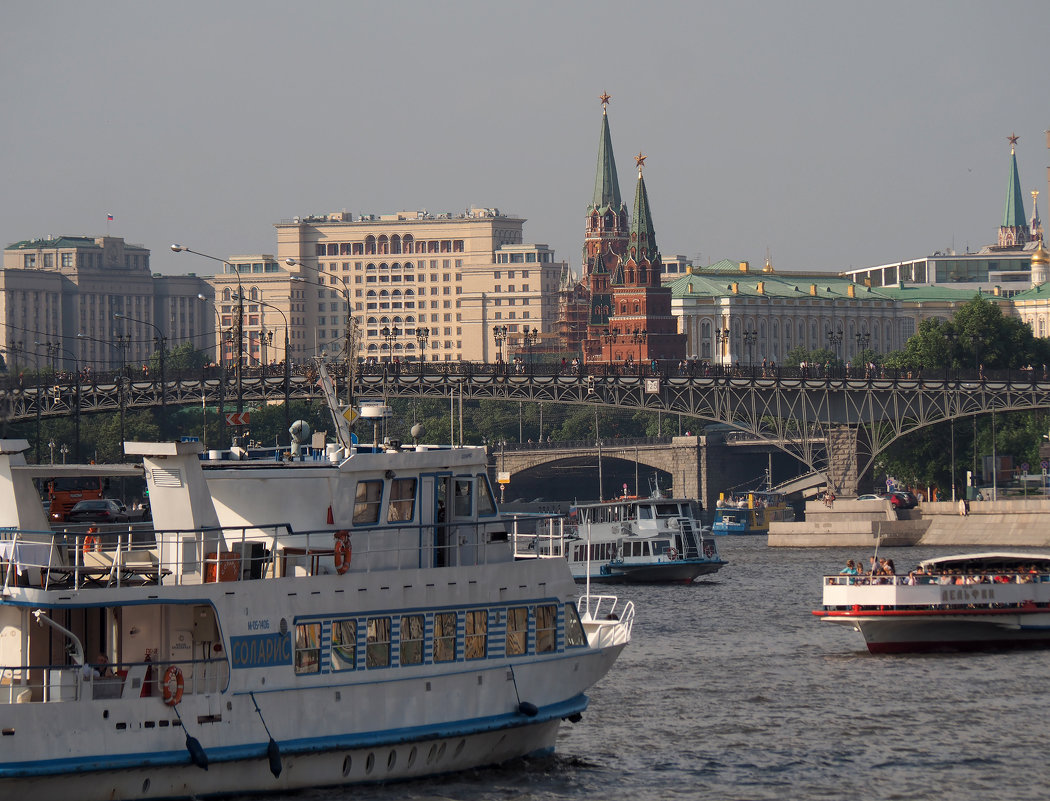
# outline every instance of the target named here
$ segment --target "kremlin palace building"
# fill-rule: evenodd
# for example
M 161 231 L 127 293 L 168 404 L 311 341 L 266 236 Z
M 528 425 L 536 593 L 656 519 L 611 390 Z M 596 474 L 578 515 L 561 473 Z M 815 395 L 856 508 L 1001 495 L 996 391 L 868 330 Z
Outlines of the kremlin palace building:
M 523 219 L 489 208 L 471 208 L 460 214 L 415 211 L 378 215 L 332 213 L 277 222 L 275 253 L 220 258 L 221 272 L 207 277 L 153 273 L 151 250 L 112 236 L 60 236 L 18 241 L 5 247 L 0 282 L 4 353 L 9 368 L 112 369 L 146 362 L 163 338 L 168 349 L 189 342 L 227 364 L 235 363 L 237 311 L 243 305 L 242 363 L 249 365 L 304 361 L 323 354 L 340 360 L 348 349 L 359 359 L 379 361 L 491 361 L 514 357 L 622 364 L 699 360 L 714 364 L 783 363 L 791 350 L 829 349 L 846 362 L 865 349 L 885 353 L 902 348 L 926 317 L 946 318 L 979 293 L 1029 324 L 1037 337 L 1050 336 L 1050 275 L 1035 191 L 1027 218 L 1012 137 L 1007 202 L 997 241 L 975 253 L 947 253 L 838 273 L 775 270 L 770 259 L 760 269 L 733 259 L 698 268 L 679 255 L 664 261 L 656 242 L 654 217 L 643 177 L 646 157 L 638 154 L 634 200 L 630 206 L 621 198 L 609 124 L 608 95 L 603 95 L 595 187 L 589 204 L 581 204 L 582 268 L 578 276 L 545 245 L 525 243 Z M 165 252 L 166 265 L 205 265 L 199 254 Z

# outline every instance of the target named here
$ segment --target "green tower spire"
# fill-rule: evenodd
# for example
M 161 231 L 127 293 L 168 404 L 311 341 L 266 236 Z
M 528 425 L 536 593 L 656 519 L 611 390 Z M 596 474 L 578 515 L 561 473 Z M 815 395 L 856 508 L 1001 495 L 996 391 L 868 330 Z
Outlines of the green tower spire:
M 635 158 L 638 168 L 638 173 L 632 218 L 631 217 L 628 251 L 628 257 L 634 259 L 637 264 L 646 259 L 651 263 L 656 263 L 659 257 L 646 188 L 642 172 L 643 165 L 646 157 L 640 153 Z
M 607 115 L 607 107 L 610 97 L 606 92 L 600 97 L 603 108 L 602 124 L 599 145 L 596 179 L 592 204 L 594 208 L 599 209 L 611 207 L 616 211 L 621 205 L 621 199 Z
M 1002 227 L 1013 228 L 1027 228 L 1027 221 L 1025 215 L 1022 193 L 1019 178 L 1015 150 L 1017 139 L 1017 135 L 1010 135 L 1009 139 L 1011 146 L 1011 165 Z

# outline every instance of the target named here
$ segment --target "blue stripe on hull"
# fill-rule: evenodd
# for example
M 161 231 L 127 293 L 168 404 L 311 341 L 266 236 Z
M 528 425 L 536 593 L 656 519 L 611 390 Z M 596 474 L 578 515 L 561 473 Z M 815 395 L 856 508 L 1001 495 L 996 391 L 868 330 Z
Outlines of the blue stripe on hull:
M 374 732 L 347 734 L 279 741 L 282 756 L 290 756 L 353 748 L 375 748 L 418 741 L 459 737 L 542 723 L 583 712 L 588 704 L 588 696 L 581 694 L 572 699 L 540 708 L 536 716 L 528 717 L 518 712 L 435 725 Z M 8 763 L 0 764 L 0 779 L 55 776 L 157 766 L 192 765 L 185 747 L 173 750 L 159 752 Z M 209 761 L 215 763 L 267 758 L 267 741 L 249 744 L 206 749 Z

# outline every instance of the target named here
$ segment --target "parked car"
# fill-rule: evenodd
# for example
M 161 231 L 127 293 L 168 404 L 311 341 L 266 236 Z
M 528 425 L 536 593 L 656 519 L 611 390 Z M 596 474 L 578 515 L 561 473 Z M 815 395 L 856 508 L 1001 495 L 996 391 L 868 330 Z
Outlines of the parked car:
M 71 509 L 67 516 L 68 522 L 79 523 L 87 522 L 108 523 L 126 523 L 129 519 L 128 513 L 121 508 L 122 504 L 117 501 L 109 499 L 81 500 Z
M 856 500 L 861 501 L 882 500 L 881 496 L 874 494 L 867 494 L 856 497 Z
M 892 505 L 895 509 L 909 509 L 914 508 L 917 504 L 917 500 L 914 495 L 900 491 L 893 491 L 881 496 L 890 501 Z
M 915 494 L 908 490 L 897 490 L 897 492 L 904 497 L 909 505 L 903 508 L 914 508 L 918 506 L 919 500 Z

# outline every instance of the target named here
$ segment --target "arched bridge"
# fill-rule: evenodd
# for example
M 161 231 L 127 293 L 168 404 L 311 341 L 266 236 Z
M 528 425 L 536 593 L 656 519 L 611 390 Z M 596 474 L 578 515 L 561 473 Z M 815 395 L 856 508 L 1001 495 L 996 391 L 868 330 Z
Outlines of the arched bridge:
M 850 490 L 890 443 L 909 432 L 944 420 L 988 413 L 1050 408 L 1050 377 L 1039 371 L 996 373 L 945 371 L 917 375 L 893 373 L 860 376 L 839 372 L 812 374 L 797 370 L 719 372 L 641 367 L 631 371 L 589 368 L 575 372 L 538 365 L 517 373 L 495 365 L 463 363 L 414 363 L 398 369 L 393 365 L 360 368 L 354 378 L 355 398 L 464 398 L 597 405 L 678 413 L 732 426 L 789 452 L 812 469 L 828 470 L 832 485 Z M 9 381 L 0 391 L 0 410 L 9 420 L 116 409 L 174 404 L 233 402 L 239 388 L 232 370 L 212 369 L 174 376 L 164 382 L 103 377 L 77 382 L 74 376 L 42 386 L 25 386 Z M 309 369 L 291 376 L 287 382 L 282 374 L 244 370 L 238 395 L 247 402 L 313 398 L 319 393 Z M 345 382 L 338 390 L 345 397 Z

